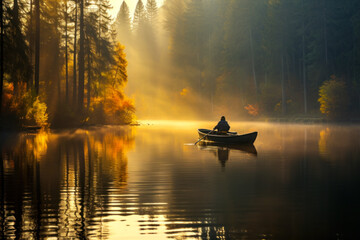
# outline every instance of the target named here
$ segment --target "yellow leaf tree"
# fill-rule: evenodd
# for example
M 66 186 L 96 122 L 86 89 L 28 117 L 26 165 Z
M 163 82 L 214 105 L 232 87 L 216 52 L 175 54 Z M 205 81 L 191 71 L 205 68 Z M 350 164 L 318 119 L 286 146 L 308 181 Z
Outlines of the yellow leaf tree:
M 346 84 L 342 81 L 336 78 L 336 76 L 332 75 L 330 80 L 325 81 L 322 85 L 319 90 L 319 97 L 318 101 L 320 104 L 320 109 L 321 113 L 325 114 L 329 119 L 337 119 L 344 118 L 344 116 L 347 111 L 349 100 L 347 92 Z

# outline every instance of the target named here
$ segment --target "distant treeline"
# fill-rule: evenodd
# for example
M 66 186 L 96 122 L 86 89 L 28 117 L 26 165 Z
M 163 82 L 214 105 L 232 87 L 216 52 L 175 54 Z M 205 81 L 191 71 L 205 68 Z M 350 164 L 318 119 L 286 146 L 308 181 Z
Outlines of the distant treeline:
M 206 114 L 210 112 L 232 114 L 236 112 L 239 116 L 254 115 L 320 115 L 320 111 L 330 116 L 330 112 L 337 112 L 336 117 L 348 117 L 358 115 L 360 108 L 360 1 L 356 0 L 341 1 L 329 0 L 166 0 L 158 13 L 151 8 L 153 1 L 148 0 L 146 6 L 139 0 L 132 23 L 126 3 L 122 5 L 115 23 L 119 39 L 125 42 L 130 34 L 139 36 L 140 28 L 158 31 L 165 29 L 167 33 L 165 41 L 157 45 L 152 42 L 158 39 L 150 37 L 146 38 L 147 46 L 164 47 L 171 57 L 172 71 L 167 80 L 177 82 L 177 89 L 183 96 L 192 94 L 196 96 L 188 104 Z M 159 16 L 157 21 L 153 21 L 155 12 Z M 322 95 L 318 94 L 323 85 Z M 340 90 L 336 86 L 342 86 Z
M 0 90 L 1 122 L 3 126 L 39 125 L 68 126 L 91 123 L 123 123 L 130 122 L 133 116 L 134 108 L 131 100 L 127 99 L 123 92 L 123 88 L 127 81 L 127 62 L 124 52 L 124 47 L 114 40 L 114 33 L 111 27 L 111 19 L 108 12 L 111 7 L 108 0 L 95 1 L 81 0 L 6 0 L 1 2 L 1 79 Z

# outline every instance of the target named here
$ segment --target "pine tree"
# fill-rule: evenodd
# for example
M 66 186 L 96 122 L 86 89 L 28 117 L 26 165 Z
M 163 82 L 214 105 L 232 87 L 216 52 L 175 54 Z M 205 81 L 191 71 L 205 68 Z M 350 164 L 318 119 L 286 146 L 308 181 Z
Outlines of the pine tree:
M 157 25 L 158 17 L 157 12 L 158 14 L 158 9 L 157 5 L 156 0 L 147 0 L 146 8 L 148 21 L 152 27 Z
M 130 37 L 131 31 L 131 22 L 129 10 L 128 6 L 124 0 L 120 8 L 114 23 L 113 26 L 117 34 L 117 41 L 123 42 L 127 41 Z
M 98 33 L 95 40 L 96 44 L 96 59 L 94 59 L 95 63 L 95 69 L 97 81 L 101 82 L 106 81 L 103 77 L 103 72 L 107 72 L 109 70 L 110 66 L 113 62 L 113 53 L 114 55 L 113 47 L 113 43 L 112 38 L 114 37 L 114 33 L 110 26 L 112 20 L 108 13 L 111 6 L 108 0 L 103 0 L 98 3 L 98 10 L 97 14 L 98 24 L 97 23 L 98 29 Z
M 39 80 L 40 72 L 39 74 L 40 68 L 40 0 L 35 0 L 35 62 L 34 75 L 34 79 L 35 89 L 36 95 L 39 95 Z
M 42 51 L 41 56 L 40 63 L 42 67 L 40 70 L 40 76 L 43 81 L 41 81 L 41 89 L 45 94 L 41 94 L 41 98 L 45 101 L 49 108 L 48 111 L 54 111 L 57 105 L 56 102 L 61 99 L 61 71 L 63 66 L 64 58 L 61 52 L 61 37 L 62 39 L 61 26 L 62 18 L 60 1 L 56 0 L 49 0 L 42 6 L 41 29 L 42 34 L 41 35 L 40 42 Z
M 66 103 L 69 103 L 69 89 L 68 62 L 68 41 L 69 37 L 68 32 L 69 27 L 68 26 L 69 19 L 68 6 L 68 1 L 66 0 L 64 0 L 64 11 L 63 13 L 65 33 L 64 39 L 65 43 L 65 51 L 64 55 L 65 61 L 65 97 Z
M 144 26 L 147 20 L 146 11 L 143 4 L 141 0 L 139 0 L 136 6 L 134 14 L 133 23 L 133 28 L 135 32 L 137 32 L 141 30 L 141 29 L 145 27 L 146 26 Z
M 7 72 L 10 78 L 9 80 L 14 83 L 15 91 L 17 91 L 17 87 L 19 83 L 28 83 L 28 80 L 31 76 L 31 69 L 29 57 L 29 50 L 28 46 L 25 41 L 25 37 L 22 31 L 22 23 L 20 13 L 20 8 L 18 0 L 14 0 L 12 8 L 9 15 L 10 19 L 7 30 L 7 36 L 8 42 L 6 50 L 6 56 L 7 68 Z
M 75 109 L 77 105 L 77 32 L 78 14 L 78 0 L 74 0 L 74 34 L 73 53 L 73 105 Z
M 78 96 L 78 108 L 79 112 L 83 112 L 84 94 L 84 90 L 85 64 L 84 66 L 85 62 L 84 41 L 85 37 L 84 32 L 84 9 L 85 7 L 84 0 L 80 0 L 80 6 L 79 4 L 80 12 L 80 17 L 79 22 L 80 20 L 79 27 L 79 53 L 78 57 L 79 71 L 79 75 Z
M 3 1 L 1 1 L 0 10 L 0 50 L 0 118 L 2 115 L 2 108 L 3 90 L 4 72 L 4 39 L 3 37 L 4 33 L 3 14 L 3 9 L 4 5 Z

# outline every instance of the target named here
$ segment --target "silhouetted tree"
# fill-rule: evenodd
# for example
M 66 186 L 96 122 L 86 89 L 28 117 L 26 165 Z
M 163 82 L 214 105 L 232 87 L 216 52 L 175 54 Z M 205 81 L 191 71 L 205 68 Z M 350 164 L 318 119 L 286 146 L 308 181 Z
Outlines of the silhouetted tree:
M 157 24 L 158 17 L 157 12 L 158 14 L 158 9 L 157 5 L 156 0 L 148 0 L 146 4 L 146 8 L 148 21 L 151 26 L 156 26 Z
M 139 0 L 137 4 L 134 12 L 133 23 L 133 28 L 135 32 L 139 31 L 139 29 L 143 28 L 145 24 L 147 19 L 146 12 L 146 11 L 143 4 L 141 0 Z
M 4 36 L 3 38 L 4 33 L 3 14 L 3 1 L 1 1 L 0 8 L 0 48 L 0 118 L 2 114 L 2 105 L 3 91 L 4 73 L 4 53 L 3 55 L 4 49 Z
M 77 104 L 77 32 L 78 14 L 78 0 L 74 0 L 74 34 L 73 53 L 73 107 L 76 108 Z
M 115 30 L 117 34 L 116 40 L 124 43 L 129 41 L 126 41 L 130 38 L 131 30 L 131 22 L 129 10 L 128 6 L 124 0 L 120 8 L 116 18 L 114 22 L 113 27 Z
M 34 79 L 35 89 L 36 95 L 39 95 L 39 85 L 40 57 L 40 0 L 35 0 L 35 60 Z
M 85 67 L 84 63 L 85 59 L 84 44 L 85 35 L 84 37 L 84 9 L 85 7 L 84 0 L 80 0 L 80 6 L 79 4 L 80 12 L 80 17 L 79 22 L 80 20 L 79 29 L 79 53 L 78 57 L 79 71 L 79 75 L 78 96 L 78 110 L 82 113 L 84 101 L 84 81 Z

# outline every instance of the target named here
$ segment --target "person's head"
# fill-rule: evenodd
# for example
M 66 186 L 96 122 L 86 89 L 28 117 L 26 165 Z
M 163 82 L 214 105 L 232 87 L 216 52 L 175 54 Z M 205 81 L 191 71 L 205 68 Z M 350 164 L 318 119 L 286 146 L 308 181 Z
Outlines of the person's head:
M 221 119 L 223 121 L 225 121 L 225 116 L 222 116 Z

